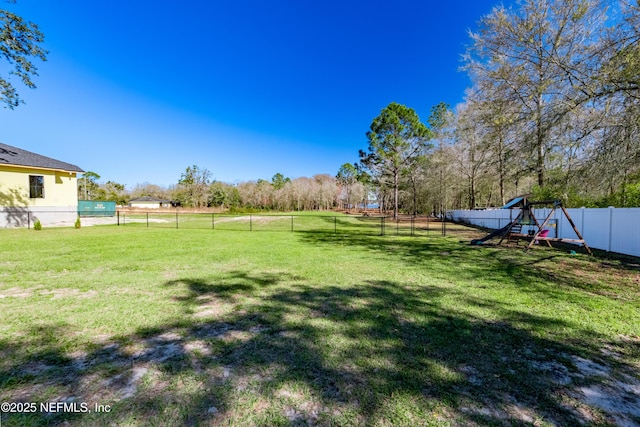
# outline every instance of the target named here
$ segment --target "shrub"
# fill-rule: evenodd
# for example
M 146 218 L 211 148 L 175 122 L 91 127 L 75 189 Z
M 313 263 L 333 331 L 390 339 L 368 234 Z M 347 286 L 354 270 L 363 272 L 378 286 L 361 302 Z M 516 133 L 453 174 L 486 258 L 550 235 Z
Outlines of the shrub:
M 36 230 L 38 231 L 42 229 L 42 225 L 39 219 L 36 219 L 35 223 L 34 221 L 34 230 Z
M 82 228 L 81 227 L 81 220 L 79 216 L 78 216 L 76 220 L 74 225 L 76 229 Z

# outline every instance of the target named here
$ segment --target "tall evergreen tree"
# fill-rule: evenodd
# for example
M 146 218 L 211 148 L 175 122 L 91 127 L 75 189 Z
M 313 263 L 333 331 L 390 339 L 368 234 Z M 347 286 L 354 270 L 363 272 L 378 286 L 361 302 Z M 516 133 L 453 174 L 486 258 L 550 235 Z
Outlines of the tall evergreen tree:
M 414 110 L 398 103 L 393 102 L 382 110 L 380 115 L 374 119 L 367 134 L 369 145 L 367 152 L 360 151 L 361 162 L 369 169 L 378 181 L 379 185 L 392 187 L 393 193 L 393 213 L 394 219 L 398 217 L 398 192 L 401 174 L 405 168 L 410 167 L 411 163 L 415 158 L 423 153 L 431 136 L 430 130 L 422 123 Z

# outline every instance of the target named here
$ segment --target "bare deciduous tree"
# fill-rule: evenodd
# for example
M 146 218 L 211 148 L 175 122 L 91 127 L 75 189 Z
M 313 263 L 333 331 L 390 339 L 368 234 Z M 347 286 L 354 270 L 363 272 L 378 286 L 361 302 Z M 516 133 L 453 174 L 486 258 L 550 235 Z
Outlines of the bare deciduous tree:
M 593 95 L 593 75 L 601 66 L 599 45 L 606 20 L 605 9 L 599 0 L 524 0 L 517 11 L 499 6 L 481 20 L 479 32 L 471 33 L 472 43 L 465 56 L 466 68 L 476 80 L 487 80 L 502 88 L 507 99 L 518 106 L 519 129 L 521 134 L 520 151 L 528 153 L 529 166 L 536 175 L 538 185 L 544 188 L 548 160 L 559 148 L 563 141 L 552 138 L 553 130 Z

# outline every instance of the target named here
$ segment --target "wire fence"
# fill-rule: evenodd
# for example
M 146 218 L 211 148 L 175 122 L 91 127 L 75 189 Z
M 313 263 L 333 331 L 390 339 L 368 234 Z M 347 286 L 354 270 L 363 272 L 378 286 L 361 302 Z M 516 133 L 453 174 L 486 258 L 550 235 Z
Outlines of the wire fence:
M 424 236 L 435 233 L 446 234 L 446 224 L 428 217 L 401 217 L 396 220 L 388 216 L 310 215 L 282 214 L 234 214 L 212 213 L 160 213 L 145 211 L 147 212 L 118 212 L 115 219 L 118 226 L 155 228 L 202 229 L 237 231 L 303 232 L 318 232 L 351 233 L 374 235 Z
M 184 211 L 118 210 L 109 215 L 105 214 L 86 216 L 79 215 L 77 210 L 34 209 L 26 208 L 0 208 L 0 227 L 19 228 L 33 228 L 35 221 L 40 222 L 43 227 L 74 227 L 79 217 L 81 226 L 106 225 L 133 227 L 176 229 L 203 229 L 226 231 L 313 232 L 352 234 L 411 236 L 445 236 L 449 233 L 465 232 L 466 228 L 462 228 L 450 222 L 446 223 L 434 217 L 402 215 L 396 219 L 387 215 L 379 215 L 309 214 L 238 214 Z

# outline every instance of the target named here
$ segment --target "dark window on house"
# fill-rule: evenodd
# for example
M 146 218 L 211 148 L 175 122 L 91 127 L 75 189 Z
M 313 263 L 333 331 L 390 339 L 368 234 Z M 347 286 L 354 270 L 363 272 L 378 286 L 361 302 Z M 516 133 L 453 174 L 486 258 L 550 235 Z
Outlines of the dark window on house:
M 44 176 L 37 176 L 29 175 L 30 198 L 44 198 Z

